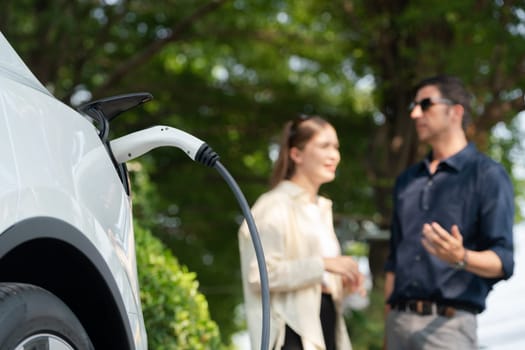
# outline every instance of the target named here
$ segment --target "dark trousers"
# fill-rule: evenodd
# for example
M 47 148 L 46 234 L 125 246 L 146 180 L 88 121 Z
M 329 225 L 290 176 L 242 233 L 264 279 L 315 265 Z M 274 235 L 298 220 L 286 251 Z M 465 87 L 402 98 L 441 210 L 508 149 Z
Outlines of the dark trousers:
M 335 350 L 335 326 L 336 318 L 335 307 L 331 295 L 323 293 L 321 299 L 321 306 L 320 317 L 323 333 L 323 335 L 327 350 Z M 302 338 L 287 325 L 286 327 L 285 340 L 284 344 L 281 350 L 303 350 L 301 339 Z

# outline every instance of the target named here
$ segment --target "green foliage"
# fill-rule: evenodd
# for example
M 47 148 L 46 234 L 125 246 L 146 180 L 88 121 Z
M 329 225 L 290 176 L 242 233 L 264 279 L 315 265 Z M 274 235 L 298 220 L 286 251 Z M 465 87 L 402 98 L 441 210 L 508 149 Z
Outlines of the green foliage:
M 525 215 L 525 208 L 522 209 L 520 205 L 525 197 L 525 178 L 524 173 L 525 155 L 525 145 L 522 134 L 525 131 L 522 125 L 525 121 L 524 115 L 514 120 L 510 123 L 500 123 L 495 127 L 490 139 L 490 146 L 488 151 L 491 157 L 500 162 L 501 162 L 510 175 L 514 186 L 515 196 L 517 199 L 517 204 L 515 212 L 515 222 L 522 222 Z
M 364 256 L 368 256 L 369 250 L 369 248 L 368 243 L 359 241 L 348 241 L 345 245 L 343 252 L 346 255 L 358 257 Z
M 157 202 L 158 194 L 155 184 L 151 181 L 148 174 L 149 163 L 147 158 L 140 162 L 133 162 L 128 165 L 133 191 L 134 213 L 140 220 L 135 220 L 135 235 L 138 271 L 143 313 L 148 334 L 149 349 L 154 350 L 184 349 L 193 350 L 209 350 L 229 349 L 222 343 L 218 326 L 210 317 L 206 298 L 199 290 L 199 285 L 196 273 L 188 271 L 188 267 L 180 265 L 171 252 L 158 238 L 154 237 L 149 228 L 155 226 L 151 219 L 154 215 L 151 204 Z
M 210 318 L 206 299 L 198 290 L 198 284 L 195 273 L 190 273 L 186 267 L 180 266 L 169 250 L 147 230 L 135 224 L 135 234 L 137 250 L 137 259 L 141 292 L 141 299 L 146 327 L 148 334 L 148 347 L 153 350 L 184 349 L 188 350 L 227 349 L 221 342 L 218 326 Z
M 271 163 L 266 153 L 285 121 L 300 113 L 322 114 L 337 127 L 342 159 L 335 181 L 322 187 L 322 193 L 333 199 L 335 217 L 374 221 L 384 230 L 389 224 L 391 189 L 395 175 L 422 155 L 407 110 L 413 84 L 423 76 L 445 72 L 460 75 L 474 92 L 476 104 L 472 137 L 483 151 L 490 148 L 509 169 L 523 158 L 509 157 L 519 137 L 504 141 L 487 137 L 498 121 L 509 124 L 524 107 L 525 51 L 523 30 L 525 1 L 366 0 L 325 1 L 311 0 L 185 0 L 71 1 L 3 0 L 0 15 L 0 29 L 39 79 L 61 100 L 73 104 L 76 91 L 89 92 L 94 99 L 130 92 L 149 91 L 155 100 L 124 114 L 111 122 L 111 138 L 157 124 L 175 126 L 205 140 L 221 157 L 221 161 L 239 183 L 250 205 L 266 189 Z M 242 298 L 237 240 L 240 211 L 229 189 L 214 171 L 195 163 L 177 149 L 155 150 L 132 165 L 132 181 L 143 182 L 143 192 L 133 192 L 135 219 L 164 243 L 180 262 L 199 275 L 199 288 L 208 301 L 212 317 L 220 326 L 224 343 L 240 328 L 233 315 Z M 523 196 L 524 179 L 514 181 L 519 196 Z M 354 342 L 367 333 L 353 335 Z
M 362 310 L 352 310 L 349 315 L 346 315 L 346 321 L 353 348 L 353 350 L 379 350 L 383 349 L 384 323 L 384 299 L 383 295 L 382 284 L 379 284 L 372 289 L 369 295 L 370 303 L 368 307 Z

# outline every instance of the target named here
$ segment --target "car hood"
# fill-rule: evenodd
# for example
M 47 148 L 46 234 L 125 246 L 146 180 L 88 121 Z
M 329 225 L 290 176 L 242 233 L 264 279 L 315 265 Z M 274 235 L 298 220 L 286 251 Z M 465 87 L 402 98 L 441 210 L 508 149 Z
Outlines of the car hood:
M 2 32 L 0 32 L 0 77 L 15 81 L 51 96 L 53 95 L 46 89 L 25 64 L 4 36 Z

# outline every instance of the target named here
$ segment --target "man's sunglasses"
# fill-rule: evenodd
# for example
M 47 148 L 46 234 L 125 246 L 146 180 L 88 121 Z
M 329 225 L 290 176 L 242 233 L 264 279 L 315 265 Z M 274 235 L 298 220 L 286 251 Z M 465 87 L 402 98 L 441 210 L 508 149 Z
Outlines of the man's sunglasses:
M 430 98 L 425 98 L 419 101 L 414 101 L 410 103 L 408 110 L 411 112 L 415 107 L 419 105 L 420 106 L 422 111 L 426 111 L 431 107 L 434 105 L 439 104 L 444 104 L 451 105 L 455 104 L 454 102 L 448 99 L 442 98 L 438 98 L 434 99 Z

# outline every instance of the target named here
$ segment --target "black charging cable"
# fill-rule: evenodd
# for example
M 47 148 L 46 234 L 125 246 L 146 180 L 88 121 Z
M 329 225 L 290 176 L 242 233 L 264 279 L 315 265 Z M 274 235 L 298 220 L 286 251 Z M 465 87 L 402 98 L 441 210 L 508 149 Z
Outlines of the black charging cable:
M 249 229 L 257 260 L 259 271 L 261 287 L 262 313 L 262 327 L 261 350 L 269 350 L 270 310 L 270 298 L 269 285 L 265 260 L 262 246 L 256 226 L 249 206 L 239 186 L 227 170 L 219 161 L 219 156 L 206 143 L 187 133 L 177 129 L 165 126 L 156 126 L 126 135 L 110 142 L 110 147 L 113 157 L 117 163 L 124 163 L 141 155 L 152 149 L 163 146 L 173 146 L 181 149 L 192 159 L 209 167 L 215 168 L 228 184 L 239 204 Z
M 259 270 L 261 287 L 262 311 L 262 327 L 261 350 L 269 350 L 270 309 L 270 300 L 269 285 L 263 249 L 257 229 L 249 206 L 242 192 L 237 183 L 228 171 L 219 160 L 219 156 L 204 142 L 196 153 L 195 160 L 207 166 L 215 168 L 223 178 L 229 186 L 237 200 L 247 223 L 255 251 Z

